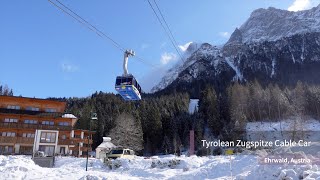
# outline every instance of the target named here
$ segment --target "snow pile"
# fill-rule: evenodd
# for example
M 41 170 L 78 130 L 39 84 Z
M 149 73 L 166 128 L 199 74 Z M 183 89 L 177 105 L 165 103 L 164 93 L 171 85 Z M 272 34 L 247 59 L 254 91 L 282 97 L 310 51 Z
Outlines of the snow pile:
M 283 121 L 273 122 L 250 122 L 246 124 L 247 139 L 252 141 L 256 141 L 261 139 L 270 141 L 288 139 L 299 139 L 306 140 L 314 142 L 319 142 L 320 138 L 320 121 L 312 119 L 304 120 L 293 118 L 291 119 L 288 119 Z
M 77 117 L 72 114 L 65 114 L 61 116 L 63 117 L 61 118 L 68 118 L 77 119 Z
M 190 99 L 188 111 L 190 114 L 194 114 L 198 109 L 198 107 L 199 99 Z
M 255 179 L 257 178 L 257 174 L 259 175 L 259 179 L 292 179 L 296 180 L 301 179 L 307 179 L 320 178 L 319 157 L 320 157 L 318 152 L 317 156 L 318 157 L 314 157 L 311 155 L 307 155 L 303 152 L 299 151 L 300 152 L 292 152 L 290 148 L 279 148 L 269 154 L 276 155 L 281 155 L 278 157 L 300 157 L 312 159 L 313 163 L 305 164 L 296 164 L 292 163 L 286 164 L 285 163 L 279 164 L 260 164 L 245 178 L 248 179 Z M 265 155 L 259 155 L 262 160 L 268 154 L 263 154 Z M 317 152 L 318 151 L 320 146 L 318 144 L 317 148 Z M 318 161 L 318 163 L 315 162 Z
M 243 80 L 243 76 L 240 71 L 238 67 L 235 66 L 233 62 L 231 62 L 231 58 L 227 57 L 225 57 L 225 60 L 230 67 L 234 70 L 236 74 L 234 78 L 233 79 L 234 81 L 238 80 L 242 81 Z
M 214 156 L 200 157 L 195 156 L 187 157 L 186 156 L 176 157 L 171 154 L 166 156 L 154 157 L 146 159 L 142 157 L 137 157 L 133 160 L 123 159 L 112 160 L 120 162 L 121 166 L 113 169 L 110 169 L 99 160 L 95 159 L 89 159 L 89 164 L 88 171 L 85 171 L 86 158 L 60 157 L 56 157 L 55 168 L 43 168 L 33 163 L 30 156 L 0 156 L 0 169 L 1 179 L 65 179 L 79 179 L 83 180 L 90 179 L 100 180 L 105 179 L 154 179 L 156 180 L 163 179 L 232 179 L 264 179 L 298 179 L 302 177 L 306 179 L 316 178 L 320 178 L 320 170 L 318 166 L 314 164 L 304 165 L 290 165 L 286 166 L 266 165 L 259 164 L 257 155 Z M 256 152 L 261 155 L 266 154 L 264 150 Z M 153 162 L 162 162 L 155 166 L 152 166 Z

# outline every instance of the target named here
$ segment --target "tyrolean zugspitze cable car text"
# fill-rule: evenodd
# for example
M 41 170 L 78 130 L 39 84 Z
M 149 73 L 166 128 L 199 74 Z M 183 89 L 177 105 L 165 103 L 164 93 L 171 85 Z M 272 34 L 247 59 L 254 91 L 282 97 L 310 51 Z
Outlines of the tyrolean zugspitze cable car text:
M 123 68 L 124 72 L 122 76 L 117 76 L 115 86 L 116 91 L 121 95 L 124 100 L 132 101 L 137 100 L 141 100 L 141 88 L 139 84 L 133 75 L 128 73 L 128 60 L 129 56 L 133 56 L 135 55 L 134 51 L 130 50 L 126 50 L 124 53 L 124 57 Z

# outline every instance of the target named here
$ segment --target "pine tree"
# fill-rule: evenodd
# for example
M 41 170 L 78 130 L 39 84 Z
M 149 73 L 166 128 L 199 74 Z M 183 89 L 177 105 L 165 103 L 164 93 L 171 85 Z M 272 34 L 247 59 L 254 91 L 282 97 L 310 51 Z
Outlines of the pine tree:
M 208 127 L 214 135 L 219 135 L 222 128 L 222 124 L 220 120 L 218 107 L 218 103 L 217 96 L 215 91 L 212 87 L 208 86 L 201 94 L 200 104 L 199 106 L 199 110 L 202 114 L 204 119 L 207 121 L 207 125 Z
M 136 120 L 133 116 L 126 113 L 121 113 L 116 119 L 115 127 L 110 131 L 110 137 L 112 138 L 112 142 L 116 145 L 118 146 L 122 146 L 125 148 L 129 148 L 135 150 L 133 151 L 140 152 L 143 148 L 143 133 L 140 121 Z

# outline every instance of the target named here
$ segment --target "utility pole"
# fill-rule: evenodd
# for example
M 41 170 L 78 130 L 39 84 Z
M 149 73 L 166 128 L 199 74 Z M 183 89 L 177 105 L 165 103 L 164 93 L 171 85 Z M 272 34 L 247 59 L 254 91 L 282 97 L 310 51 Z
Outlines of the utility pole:
M 86 167 L 86 171 L 87 171 L 88 163 L 89 151 L 90 143 L 91 129 L 91 122 L 92 120 L 96 120 L 98 119 L 97 117 L 97 113 L 91 113 L 91 117 L 89 121 L 89 133 L 87 137 L 88 141 L 87 150 Z

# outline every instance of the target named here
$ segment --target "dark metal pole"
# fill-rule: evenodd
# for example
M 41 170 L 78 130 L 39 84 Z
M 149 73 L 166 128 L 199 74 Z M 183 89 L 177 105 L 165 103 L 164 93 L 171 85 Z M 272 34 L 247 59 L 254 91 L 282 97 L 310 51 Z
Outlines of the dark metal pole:
M 91 129 L 91 120 L 90 118 L 89 125 L 89 135 L 87 137 L 88 141 L 87 148 L 87 153 L 86 166 L 86 170 L 87 172 L 88 163 L 88 159 L 89 145 L 89 141 Z
M 87 138 L 88 138 L 87 151 L 86 167 L 86 171 L 87 171 L 88 163 L 89 151 L 90 143 L 91 129 L 91 120 L 98 120 L 97 115 L 97 113 L 92 113 L 91 111 L 91 117 L 89 123 L 89 134 Z

